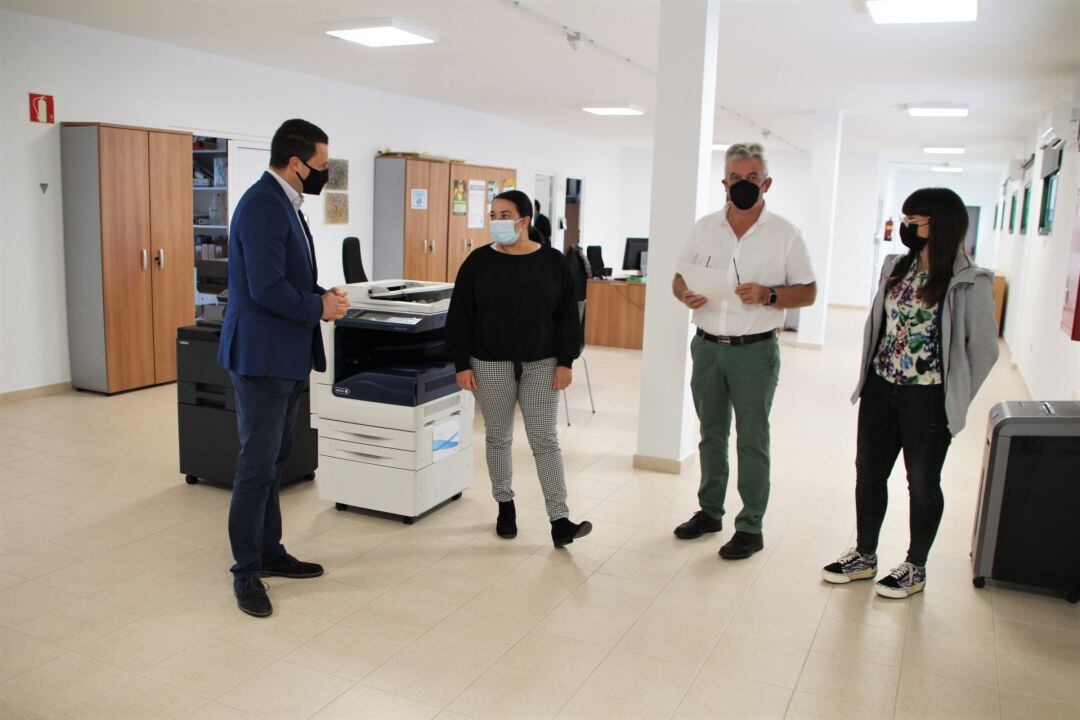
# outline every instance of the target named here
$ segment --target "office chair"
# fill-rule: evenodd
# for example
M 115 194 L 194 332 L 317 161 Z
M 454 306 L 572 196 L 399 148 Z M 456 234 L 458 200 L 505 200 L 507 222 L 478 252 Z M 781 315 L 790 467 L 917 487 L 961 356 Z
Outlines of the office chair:
M 602 256 L 602 250 L 601 246 L 588 246 L 586 250 L 587 257 L 591 270 L 593 278 L 600 278 L 604 277 L 604 271 L 605 267 Z
M 579 356 L 584 365 L 586 377 L 586 382 L 589 394 L 593 415 L 596 411 L 587 361 L 584 355 L 585 341 L 585 331 L 586 301 L 579 301 L 579 315 L 581 335 Z M 567 395 L 567 392 L 564 388 L 563 393 L 563 398 L 568 428 L 571 424 L 569 403 Z
M 344 239 L 342 249 L 342 262 L 345 280 L 347 284 L 367 282 L 368 278 L 363 265 L 359 239 L 356 237 L 348 237 Z

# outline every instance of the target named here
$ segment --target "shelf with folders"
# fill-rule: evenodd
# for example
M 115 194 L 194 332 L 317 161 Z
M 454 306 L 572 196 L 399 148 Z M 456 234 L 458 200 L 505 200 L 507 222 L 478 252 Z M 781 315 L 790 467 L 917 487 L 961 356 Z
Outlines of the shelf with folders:
M 197 317 L 203 318 L 221 309 L 211 307 L 219 304 L 218 286 L 222 268 L 228 256 L 228 139 L 195 135 L 192 140 L 193 237 L 194 246 L 196 286 L 194 290 Z

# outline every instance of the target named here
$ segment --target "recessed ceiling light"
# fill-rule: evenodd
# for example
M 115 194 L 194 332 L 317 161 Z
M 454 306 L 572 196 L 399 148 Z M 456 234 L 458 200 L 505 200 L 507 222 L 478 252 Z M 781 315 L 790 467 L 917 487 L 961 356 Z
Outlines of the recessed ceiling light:
M 947 165 L 937 165 L 930 168 L 932 172 L 949 173 L 962 173 L 964 168 Z
M 383 47 L 431 44 L 438 40 L 437 34 L 394 18 L 380 18 L 357 22 L 349 28 L 326 31 L 326 34 L 373 48 Z
M 907 110 L 911 117 L 967 117 L 970 110 L 966 106 L 946 105 L 908 105 Z
M 620 107 L 583 107 L 582 110 L 595 115 L 608 116 L 639 116 L 644 114 L 643 110 L 632 106 L 622 106 Z
M 731 144 L 712 144 L 712 151 L 725 151 L 731 147 Z
M 924 147 L 923 152 L 927 154 L 950 154 L 957 155 L 964 154 L 966 151 L 964 147 Z
M 978 0 L 867 0 L 866 5 L 875 24 L 970 22 L 977 20 Z

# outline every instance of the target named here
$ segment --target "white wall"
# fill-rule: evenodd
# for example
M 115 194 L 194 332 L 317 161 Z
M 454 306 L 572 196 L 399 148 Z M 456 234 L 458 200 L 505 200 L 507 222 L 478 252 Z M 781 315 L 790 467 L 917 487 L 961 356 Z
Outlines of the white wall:
M 1004 230 L 1000 231 L 999 270 L 1009 281 L 1009 295 L 1006 308 L 1005 339 L 1033 398 L 1040 400 L 1080 400 L 1080 341 L 1070 341 L 1061 327 L 1067 260 L 1073 237 L 1080 232 L 1077 203 L 1080 190 L 1080 149 L 1075 141 L 1067 143 L 1060 171 L 1055 222 L 1052 233 L 1046 236 L 1038 234 L 1038 219 L 1042 196 L 1040 136 L 1046 125 L 1045 121 L 1037 127 L 1028 140 L 1023 155 L 1036 154 L 1036 162 L 1026 175 L 1032 179 L 1031 207 L 1027 234 L 1021 235 L 1019 230 L 1024 182 L 1010 184 L 1006 196 L 1006 210 L 1013 187 L 1018 188 L 1018 206 L 1015 233 L 1008 233 L 1007 216 Z
M 586 194 L 583 223 L 587 240 L 625 237 L 619 222 L 621 147 L 563 135 L 467 110 L 362 88 L 29 15 L 0 10 L 0 45 L 3 49 L 0 114 L 5 142 L 5 165 L 0 182 L 0 312 L 0 333 L 6 350 L 0 354 L 0 393 L 61 382 L 70 379 L 66 333 L 60 180 L 59 127 L 28 123 L 27 92 L 55 94 L 57 121 L 100 121 L 160 128 L 183 127 L 208 132 L 268 138 L 283 119 L 300 116 L 318 123 L 330 136 L 331 157 L 350 159 L 350 224 L 324 227 L 319 201 L 309 204 L 322 282 L 341 283 L 340 240 L 349 234 L 360 237 L 367 267 L 371 267 L 373 158 L 380 147 L 425 151 L 465 158 L 470 162 L 516 168 L 521 189 L 531 193 L 536 171 L 585 178 Z M 564 188 L 559 188 L 557 217 L 563 214 Z M 49 193 L 42 195 L 39 182 L 49 182 Z
M 837 203 L 829 280 L 828 302 L 832 304 L 862 306 L 869 306 L 876 288 L 874 268 L 878 199 L 880 195 L 879 186 L 880 157 L 878 153 L 866 152 L 845 152 L 841 150 Z
M 619 234 L 611 248 L 612 252 L 616 252 L 621 260 L 625 239 L 629 237 L 649 237 L 652 178 L 652 146 L 630 146 L 622 148 L 621 159 L 621 186 L 619 204 Z M 605 242 L 604 247 L 604 258 L 609 263 L 614 260 L 607 260 L 609 249 Z

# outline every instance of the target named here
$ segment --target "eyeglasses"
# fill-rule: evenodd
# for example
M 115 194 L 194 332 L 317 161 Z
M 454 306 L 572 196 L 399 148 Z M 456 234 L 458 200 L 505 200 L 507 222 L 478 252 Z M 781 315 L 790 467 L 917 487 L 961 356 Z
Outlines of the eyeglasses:
M 928 216 L 915 216 L 901 215 L 901 223 L 905 225 L 912 226 L 919 226 L 924 223 L 918 222 L 916 218 L 920 217 L 924 218 L 929 222 L 931 218 Z

